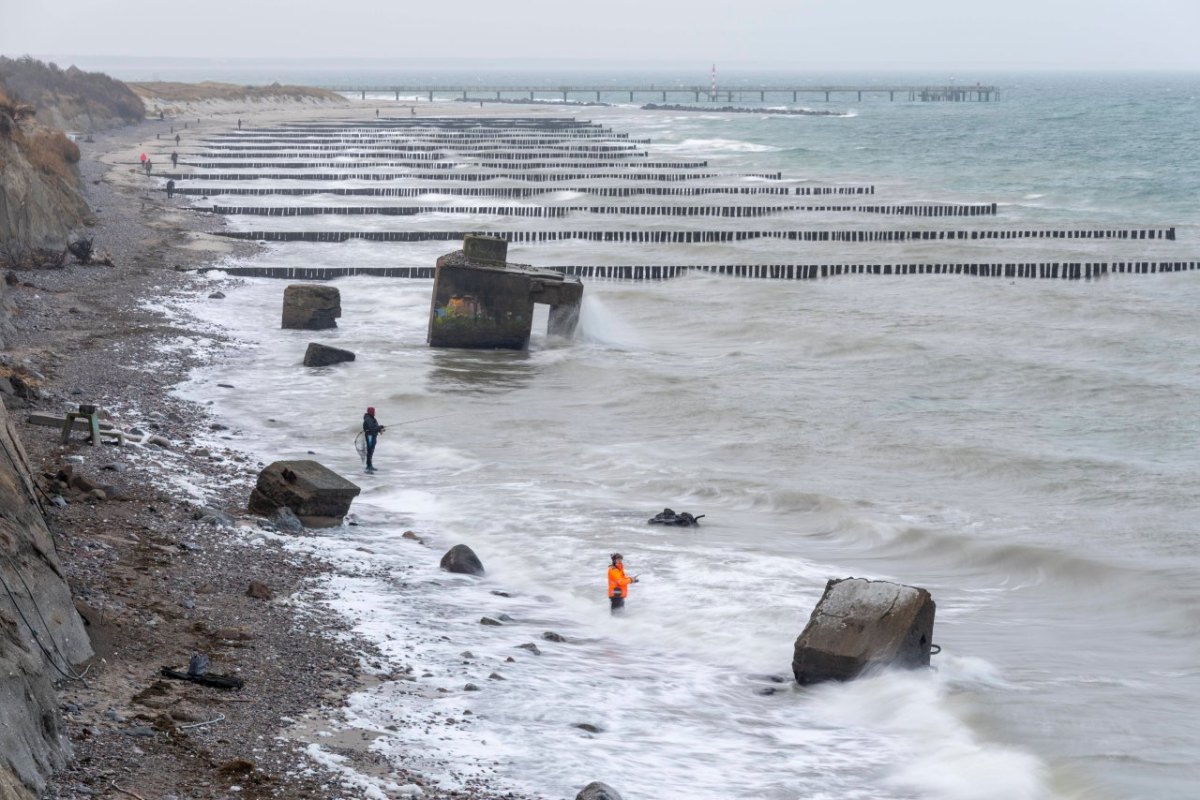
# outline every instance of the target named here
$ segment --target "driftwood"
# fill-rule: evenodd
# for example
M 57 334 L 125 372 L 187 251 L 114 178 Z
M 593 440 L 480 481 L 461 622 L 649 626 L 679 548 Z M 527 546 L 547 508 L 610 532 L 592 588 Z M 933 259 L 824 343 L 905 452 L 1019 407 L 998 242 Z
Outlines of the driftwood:
M 191 674 L 167 667 L 163 667 L 160 672 L 163 676 L 174 679 L 194 682 L 202 685 L 228 690 L 244 688 L 244 680 L 238 677 L 215 674 Z

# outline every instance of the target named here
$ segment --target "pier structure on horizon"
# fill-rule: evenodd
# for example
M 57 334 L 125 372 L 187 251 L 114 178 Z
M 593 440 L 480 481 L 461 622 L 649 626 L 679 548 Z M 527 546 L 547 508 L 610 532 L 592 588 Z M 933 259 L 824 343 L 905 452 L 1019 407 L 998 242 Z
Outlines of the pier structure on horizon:
M 363 85 L 341 85 L 320 87 L 343 94 L 358 94 L 365 100 L 368 94 L 392 94 L 397 102 L 403 97 L 426 96 L 431 103 L 437 95 L 465 101 L 516 99 L 517 94 L 533 102 L 551 95 L 566 102 L 573 96 L 594 96 L 596 102 L 600 102 L 603 95 L 627 95 L 630 103 L 637 97 L 660 97 L 665 104 L 670 96 L 689 98 L 694 102 L 744 102 L 757 96 L 758 102 L 765 103 L 769 98 L 781 102 L 790 96 L 792 104 L 798 102 L 800 97 L 823 96 L 826 103 L 837 97 L 853 95 L 859 103 L 865 95 L 887 95 L 889 101 L 902 100 L 928 102 L 990 102 L 999 100 L 999 86 L 979 84 L 915 85 L 817 85 L 744 86 L 716 88 L 715 72 L 711 86 L 687 85 L 541 85 L 513 86 L 445 84 Z

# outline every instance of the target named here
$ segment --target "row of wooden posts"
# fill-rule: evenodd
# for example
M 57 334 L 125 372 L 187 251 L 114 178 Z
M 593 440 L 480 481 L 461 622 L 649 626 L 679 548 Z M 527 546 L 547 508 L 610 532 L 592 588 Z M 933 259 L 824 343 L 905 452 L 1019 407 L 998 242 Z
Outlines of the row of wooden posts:
M 332 168 L 351 169 L 401 167 L 411 170 L 455 170 L 466 168 L 520 170 L 555 169 L 609 169 L 618 167 L 630 170 L 647 169 L 681 169 L 694 170 L 708 167 L 708 161 L 650 162 L 582 161 L 564 160 L 516 161 L 518 162 L 479 159 L 456 161 L 427 158 L 396 158 L 383 161 L 340 161 L 332 158 L 315 161 L 297 161 L 281 159 L 260 162 L 184 160 L 183 164 L 199 169 L 311 169 Z
M 491 231 L 488 235 L 499 237 L 511 243 L 523 243 L 572 240 L 615 243 L 655 243 L 688 244 L 738 242 L 759 239 L 774 239 L 808 242 L 884 242 L 951 241 L 1020 239 L 1175 240 L 1175 228 L 1117 229 L 992 229 L 958 230 L 718 230 L 698 231 L 694 230 L 554 231 Z M 354 239 L 378 242 L 454 241 L 477 231 L 457 230 L 453 231 L 221 231 L 219 235 L 237 239 L 277 242 L 342 242 Z
M 477 214 L 524 217 L 564 218 L 573 213 L 608 215 L 745 218 L 754 218 L 796 212 L 842 212 L 890 215 L 941 216 L 980 216 L 997 214 L 997 205 L 993 204 L 917 206 L 893 205 L 795 205 L 773 206 L 613 206 L 368 206 L 227 206 L 213 205 L 210 210 L 213 214 L 229 215 L 295 217 L 300 216 L 343 215 L 415 216 L 422 214 Z
M 338 196 L 415 197 L 428 195 L 515 198 L 528 198 L 568 191 L 600 197 L 672 196 L 749 195 L 791 195 L 792 188 L 773 186 L 646 187 L 599 187 L 584 185 L 580 186 L 515 187 L 439 187 L 434 191 L 427 187 L 267 187 L 245 186 L 215 187 L 176 187 L 175 193 L 198 196 L 225 195 L 254 196 L 277 195 L 288 196 L 326 194 Z M 865 195 L 874 193 L 873 187 L 794 187 L 796 195 L 810 196 L 827 195 Z
M 571 141 L 612 140 L 641 145 L 650 144 L 651 138 L 632 138 L 625 134 L 603 131 L 578 131 L 569 133 L 526 135 L 519 135 L 499 133 L 457 133 L 423 132 L 415 136 L 408 137 L 408 141 L 435 143 L 508 143 L 518 145 Z M 355 144 L 366 142 L 396 142 L 396 135 L 382 132 L 353 133 L 288 132 L 275 130 L 262 133 L 244 132 L 240 134 L 218 134 L 201 139 L 203 143 L 248 142 L 286 142 Z
M 723 265 L 580 265 L 539 267 L 582 278 L 635 281 L 655 281 L 681 277 L 691 273 L 703 273 L 742 278 L 780 280 L 808 280 L 854 275 L 897 276 L 922 275 L 958 275 L 979 277 L 1074 280 L 1091 280 L 1111 274 L 1156 274 L 1200 270 L 1200 261 L 1123 261 L 1116 262 L 947 263 L 859 264 L 745 264 Z M 389 278 L 432 279 L 436 268 L 431 267 L 234 267 L 223 270 L 230 275 L 295 280 L 326 280 L 357 275 Z
M 633 180 L 657 182 L 680 182 L 705 179 L 752 178 L 771 180 L 782 180 L 781 173 L 710 173 L 700 172 L 678 173 L 638 173 L 624 171 L 582 173 L 560 172 L 547 174 L 497 173 L 438 174 L 418 175 L 407 173 L 300 173 L 296 174 L 280 173 L 153 173 L 158 177 L 176 180 L 224 180 L 239 181 L 262 180 L 322 180 L 329 181 L 362 180 L 384 181 L 402 179 L 415 179 L 433 181 L 451 181 L 478 182 L 503 179 L 537 182 L 610 179 L 615 180 Z
M 237 158 L 247 157 L 274 152 L 303 153 L 311 151 L 324 152 L 334 151 L 339 152 L 367 151 L 374 152 L 436 152 L 439 158 L 449 157 L 442 152 L 449 149 L 444 145 L 388 141 L 388 143 L 350 147 L 344 145 L 324 144 L 300 145 L 231 144 L 207 145 L 206 150 L 220 151 L 220 155 Z M 511 146 L 499 144 L 480 144 L 460 145 L 453 148 L 454 152 L 489 152 L 498 151 L 512 153 L 514 158 L 529 152 L 580 153 L 591 155 L 629 155 L 646 156 L 648 151 L 640 150 L 634 145 L 584 145 L 562 144 L 555 140 L 548 140 L 540 146 L 543 150 L 512 150 L 511 147 L 522 146 L 528 143 L 515 143 Z

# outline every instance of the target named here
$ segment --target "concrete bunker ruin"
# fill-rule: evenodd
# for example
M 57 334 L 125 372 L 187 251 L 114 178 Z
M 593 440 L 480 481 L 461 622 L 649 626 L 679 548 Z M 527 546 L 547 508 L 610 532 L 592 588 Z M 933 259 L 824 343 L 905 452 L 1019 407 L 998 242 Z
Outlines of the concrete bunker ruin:
M 577 325 L 584 287 L 578 278 L 569 278 L 558 272 L 507 262 L 507 241 L 496 237 L 469 235 L 464 238 L 463 249 L 440 257 L 436 264 L 427 339 L 429 345 L 435 347 L 482 349 L 526 349 L 530 337 L 535 303 L 550 305 L 547 334 L 570 338 Z

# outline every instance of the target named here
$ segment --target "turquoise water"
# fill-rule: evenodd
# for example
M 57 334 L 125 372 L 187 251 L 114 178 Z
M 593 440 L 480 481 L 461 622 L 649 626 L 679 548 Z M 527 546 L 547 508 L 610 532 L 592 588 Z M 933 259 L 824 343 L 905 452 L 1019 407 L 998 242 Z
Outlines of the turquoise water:
M 331 584 L 332 604 L 381 645 L 392 667 L 414 666 L 418 681 L 389 683 L 353 698 L 352 721 L 379 732 L 373 748 L 395 765 L 417 761 L 449 789 L 471 774 L 543 797 L 568 797 L 594 778 L 611 782 L 628 797 L 910 800 L 1187 800 L 1199 786 L 1200 564 L 1194 541 L 1200 509 L 1200 341 L 1196 334 L 1200 275 L 1182 273 L 1072 282 L 933 276 L 777 282 L 698 276 L 660 283 L 588 282 L 579 337 L 566 344 L 536 334 L 527 353 L 443 352 L 424 345 L 430 282 L 340 279 L 344 317 L 323 339 L 359 353 L 353 365 L 308 371 L 298 365 L 310 333 L 277 330 L 281 282 L 259 279 L 226 288 L 229 299 L 197 308 L 247 344 L 186 390 L 215 406 L 262 459 L 315 456 L 363 485 L 355 526 L 290 544 L 335 558 L 349 573 Z M 998 217 L 922 224 L 972 226 L 1177 225 L 1178 242 L 1055 241 L 845 246 L 752 242 L 709 247 L 571 242 L 513 247 L 509 258 L 523 263 L 764 263 L 862 261 L 1196 258 L 1200 76 L 1010 75 L 977 78 L 1003 87 L 1000 103 L 830 102 L 848 115 L 832 118 L 644 112 L 630 106 L 565 111 L 653 141 L 651 157 L 704 157 L 727 171 L 781 170 L 788 179 L 876 184 L 876 200 L 999 202 Z M 792 645 L 828 578 L 855 575 L 927 586 L 938 603 L 936 670 L 763 695 L 764 675 L 788 675 Z M 273 244 L 250 262 L 260 266 L 427 266 L 450 247 L 444 242 L 392 245 Z M 365 404 L 386 424 L 439 416 L 433 423 L 396 426 L 380 444 L 378 476 L 363 476 L 350 442 Z M 612 620 L 597 587 L 612 549 L 643 576 L 624 619 Z M 437 570 L 442 551 L 468 542 L 489 568 L 485 581 L 456 580 Z M 448 225 L 429 214 L 401 221 L 303 218 L 312 229 Z M 643 522 L 664 506 L 708 515 L 699 530 L 667 532 Z M 301 441 L 286 421 L 262 423 L 262 406 L 305 409 L 310 430 Z M 833 214 L 840 225 L 918 224 Z M 282 229 L 284 221 L 232 218 L 233 227 Z M 478 625 L 479 616 L 506 614 L 514 621 L 497 629 Z M 254 386 L 252 392 L 211 394 L 215 382 Z M 860 82 L 869 76 L 802 76 L 804 80 Z M 547 629 L 569 636 L 564 646 L 539 639 Z M 620 226 L 653 229 L 662 221 L 643 217 Z M 356 107 L 369 119 L 385 97 Z M 516 648 L 536 639 L 541 657 Z M 416 529 L 427 548 L 400 536 Z

